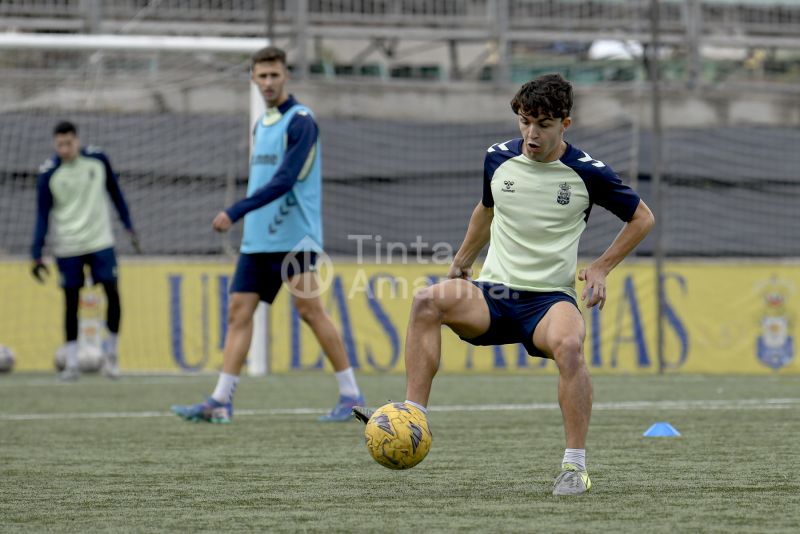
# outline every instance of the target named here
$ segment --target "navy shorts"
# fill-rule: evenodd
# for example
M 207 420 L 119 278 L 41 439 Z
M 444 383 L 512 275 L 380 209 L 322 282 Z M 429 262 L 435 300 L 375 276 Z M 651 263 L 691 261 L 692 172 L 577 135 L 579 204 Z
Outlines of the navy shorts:
M 491 320 L 489 330 L 479 336 L 470 339 L 460 338 L 469 343 L 475 345 L 497 345 L 517 343 L 522 343 L 530 356 L 548 357 L 533 344 L 533 334 L 536 327 L 547 312 L 555 303 L 563 301 L 570 302 L 577 307 L 576 301 L 568 294 L 561 292 L 535 292 L 512 289 L 504 285 L 484 282 L 473 282 L 482 292 L 489 309 Z
M 117 263 L 114 248 L 110 247 L 99 251 L 78 256 L 64 257 L 57 257 L 56 261 L 60 274 L 61 287 L 68 289 L 79 288 L 84 285 L 84 266 L 89 265 L 93 283 L 108 283 L 117 281 Z
M 308 251 L 293 252 L 244 253 L 240 254 L 236 269 L 230 289 L 230 293 L 258 293 L 261 300 L 271 304 L 278 293 L 282 284 L 294 275 L 306 272 L 312 272 L 316 270 L 317 253 Z

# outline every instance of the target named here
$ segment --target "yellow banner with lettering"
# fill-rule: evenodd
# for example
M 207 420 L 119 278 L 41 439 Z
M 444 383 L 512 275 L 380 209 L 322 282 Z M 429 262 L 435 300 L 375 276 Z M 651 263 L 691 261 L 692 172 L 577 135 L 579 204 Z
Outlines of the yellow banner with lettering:
M 585 356 L 593 374 L 653 374 L 661 368 L 670 373 L 800 374 L 797 352 L 800 270 L 793 264 L 684 262 L 667 264 L 664 277 L 665 305 L 663 323 L 665 361 L 658 362 L 654 268 L 650 263 L 625 263 L 610 275 L 605 309 L 582 309 L 587 326 Z M 143 372 L 217 370 L 221 366 L 232 264 L 225 262 L 163 262 L 123 258 L 120 268 L 120 290 L 122 298 L 122 327 L 120 337 L 120 358 L 123 371 Z M 442 265 L 362 265 L 340 262 L 320 270 L 325 289 L 320 297 L 341 332 L 349 358 L 359 372 L 402 372 L 405 335 L 414 289 L 437 282 L 447 269 Z M 53 276 L 43 287 L 31 279 L 26 261 L 0 261 L 0 343 L 11 348 L 17 357 L 17 370 L 51 370 L 55 351 L 63 341 L 63 298 Z M 284 288 L 271 308 L 269 329 L 270 373 L 330 368 L 309 328 L 299 319 Z M 528 356 L 520 345 L 474 348 L 445 328 L 442 332 L 442 372 L 495 372 L 556 373 L 554 362 Z M 102 301 L 101 288 L 82 292 Z M 82 306 L 81 317 L 102 312 Z

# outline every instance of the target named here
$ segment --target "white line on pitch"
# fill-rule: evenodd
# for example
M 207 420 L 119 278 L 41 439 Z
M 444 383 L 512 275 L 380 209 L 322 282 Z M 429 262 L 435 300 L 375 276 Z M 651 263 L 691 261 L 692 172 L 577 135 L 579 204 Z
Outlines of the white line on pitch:
M 761 410 L 790 409 L 800 404 L 800 398 L 775 398 L 769 399 L 717 400 L 667 401 L 638 401 L 595 403 L 593 407 L 595 411 L 660 410 Z M 162 417 L 172 417 L 172 413 L 160 411 L 144 411 L 140 412 L 110 412 L 19 414 L 0 414 L 0 421 L 23 421 L 77 419 L 149 418 Z M 560 409 L 556 403 L 532 403 L 528 404 L 443 405 L 430 407 L 432 412 L 518 411 L 539 411 Z M 234 411 L 236 416 L 276 416 L 313 415 L 325 413 L 329 410 L 314 408 L 287 408 L 285 409 L 246 409 Z
M 166 376 L 128 375 L 119 380 L 113 381 L 108 380 L 98 381 L 100 380 L 82 381 L 77 383 L 71 382 L 61 382 L 56 377 L 48 378 L 37 378 L 25 380 L 19 380 L 11 381 L 2 384 L 2 388 L 25 387 L 23 388 L 36 387 L 64 387 L 87 386 L 111 386 L 118 387 L 124 385 L 161 385 L 184 384 L 191 383 L 192 381 L 205 382 L 216 380 L 218 374 L 198 374 L 186 376 Z
M 792 398 L 777 399 L 755 399 L 721 400 L 631 401 L 593 403 L 593 410 L 604 410 L 608 411 L 621 410 L 662 409 L 675 409 L 679 410 L 698 409 L 712 410 L 721 409 L 775 409 L 788 408 L 800 403 L 800 399 Z M 480 405 L 459 405 L 433 406 L 430 411 L 449 411 L 453 412 L 470 411 L 504 411 L 527 410 L 547 410 L 560 408 L 556 403 L 537 403 L 533 404 L 502 404 Z

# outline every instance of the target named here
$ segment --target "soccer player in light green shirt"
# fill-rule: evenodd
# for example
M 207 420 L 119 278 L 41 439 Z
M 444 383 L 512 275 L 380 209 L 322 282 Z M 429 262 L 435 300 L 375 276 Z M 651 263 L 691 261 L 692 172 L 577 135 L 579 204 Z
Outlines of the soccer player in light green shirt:
M 564 132 L 571 126 L 572 86 L 558 74 L 545 75 L 523 85 L 510 103 L 517 118 L 521 137 L 490 146 L 485 157 L 483 197 L 473 211 L 464 241 L 450 266 L 448 280 L 429 287 L 415 294 L 406 340 L 407 402 L 425 411 L 441 355 L 441 325 L 447 325 L 464 340 L 475 345 L 523 344 L 530 355 L 555 360 L 560 374 L 558 396 L 565 428 L 566 446 L 561 472 L 554 483 L 553 495 L 578 495 L 592 487 L 586 468 L 585 445 L 592 405 L 592 387 L 583 352 L 585 325 L 576 301 L 575 281 L 579 240 L 595 203 L 617 215 L 625 224 L 615 240 L 599 258 L 577 274 L 585 284 L 580 296 L 588 308 L 606 303 L 606 276 L 641 242 L 655 222 L 649 207 L 605 164 L 564 140 Z M 487 243 L 490 247 L 478 280 L 471 281 L 471 267 Z M 354 408 L 354 414 L 362 421 L 370 415 L 368 409 Z
M 91 147 L 82 150 L 76 126 L 64 120 L 55 126 L 54 133 L 55 154 L 42 165 L 37 183 L 37 220 L 31 251 L 33 261 L 32 274 L 41 284 L 49 270 L 41 257 L 48 229 L 52 230 L 52 251 L 56 259 L 60 275 L 60 282 L 65 294 L 65 317 L 66 357 L 65 368 L 60 375 L 61 380 L 74 380 L 78 378 L 78 320 L 79 292 L 84 283 L 84 266 L 90 266 L 92 282 L 102 284 L 107 298 L 107 327 L 110 333 L 104 348 L 105 358 L 102 371 L 111 378 L 118 377 L 117 339 L 121 315 L 117 279 L 117 268 L 108 202 L 110 196 L 124 226 L 130 235 L 134 248 L 139 251 L 138 239 L 134 230 L 129 211 L 116 176 L 106 155 L 98 149 Z

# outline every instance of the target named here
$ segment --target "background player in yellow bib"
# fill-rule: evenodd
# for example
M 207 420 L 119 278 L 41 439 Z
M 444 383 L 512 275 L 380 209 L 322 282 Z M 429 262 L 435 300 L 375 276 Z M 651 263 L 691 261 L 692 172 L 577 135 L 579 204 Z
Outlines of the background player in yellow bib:
M 510 103 L 517 117 L 521 137 L 490 146 L 485 157 L 483 197 L 472 213 L 466 236 L 450 268 L 447 280 L 422 290 L 415 296 L 406 340 L 407 402 L 425 411 L 441 355 L 441 325 L 447 325 L 463 339 L 474 345 L 522 343 L 530 355 L 554 359 L 560 373 L 558 394 L 566 436 L 566 446 L 561 472 L 554 483 L 554 496 L 586 493 L 592 486 L 586 469 L 585 446 L 592 406 L 592 385 L 583 354 L 585 326 L 576 301 L 575 279 L 579 241 L 594 203 L 606 208 L 626 223 L 607 250 L 577 275 L 585 284 L 581 296 L 587 307 L 605 304 L 607 275 L 641 242 L 655 222 L 649 207 L 609 167 L 564 140 L 564 134 L 572 122 L 570 115 L 573 101 L 571 84 L 557 74 L 545 75 L 523 85 Z M 470 281 L 472 264 L 487 243 L 490 247 L 478 280 Z
M 173 405 L 172 411 L 186 420 L 216 423 L 230 423 L 233 415 L 233 398 L 249 348 L 253 329 L 253 317 L 260 300 L 272 304 L 283 284 L 289 285 L 295 307 L 303 321 L 309 325 L 334 369 L 339 391 L 339 399 L 331 411 L 320 417 L 320 421 L 339 422 L 350 421 L 352 407 L 364 401 L 341 337 L 322 304 L 316 267 L 317 254 L 322 253 L 322 169 L 319 130 L 311 110 L 297 101 L 288 91 L 289 74 L 285 51 L 270 45 L 258 51 L 251 57 L 251 77 L 264 99 L 267 109 L 253 128 L 253 152 L 251 158 L 247 197 L 218 213 L 211 223 L 215 231 L 226 232 L 238 219 L 245 219 L 240 254 L 232 283 L 225 342 L 223 368 L 214 391 L 204 402 L 191 405 Z

